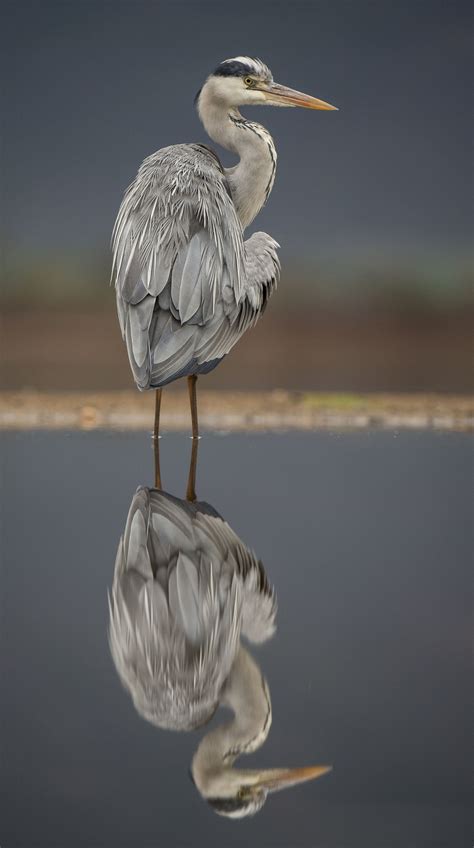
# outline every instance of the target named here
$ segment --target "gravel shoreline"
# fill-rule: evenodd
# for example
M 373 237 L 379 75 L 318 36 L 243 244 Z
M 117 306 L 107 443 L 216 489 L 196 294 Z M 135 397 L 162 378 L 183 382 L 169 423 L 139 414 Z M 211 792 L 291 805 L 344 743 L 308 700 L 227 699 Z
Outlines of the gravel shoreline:
M 276 391 L 266 392 L 232 392 L 203 390 L 198 392 L 200 425 L 201 431 L 251 431 L 311 430 L 412 429 L 431 429 L 443 431 L 474 431 L 474 397 L 460 395 L 410 394 L 370 394 L 362 395 L 329 393 Z M 26 390 L 17 392 L 0 392 L 0 430 L 48 429 L 81 429 L 140 430 L 151 431 L 153 424 L 154 392 L 143 393 L 128 391 L 98 392 L 41 392 Z M 161 431 L 189 431 L 190 423 L 187 393 L 173 390 L 163 392 Z

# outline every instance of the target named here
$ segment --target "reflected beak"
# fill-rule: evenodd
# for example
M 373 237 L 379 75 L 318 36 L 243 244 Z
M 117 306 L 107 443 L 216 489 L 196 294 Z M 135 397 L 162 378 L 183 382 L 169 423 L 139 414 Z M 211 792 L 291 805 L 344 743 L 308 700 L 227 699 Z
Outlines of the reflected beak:
M 270 103 L 278 106 L 296 106 L 310 109 L 325 110 L 330 111 L 339 110 L 335 106 L 311 96 L 275 83 L 271 83 L 264 89 L 259 89 L 265 92 L 265 99 Z
M 264 790 L 270 793 L 278 791 L 311 780 L 318 778 L 332 770 L 332 766 L 311 766 L 291 769 L 271 769 L 261 773 L 257 782 L 253 784 L 252 788 Z

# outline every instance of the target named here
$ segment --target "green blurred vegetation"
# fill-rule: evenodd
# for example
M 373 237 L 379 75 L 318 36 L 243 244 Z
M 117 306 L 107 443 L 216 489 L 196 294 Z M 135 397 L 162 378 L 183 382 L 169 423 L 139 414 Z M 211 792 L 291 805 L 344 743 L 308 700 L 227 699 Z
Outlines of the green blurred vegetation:
M 351 311 L 375 309 L 415 312 L 458 308 L 472 304 L 472 291 L 473 265 L 471 257 L 465 256 L 424 257 L 412 256 L 357 255 L 351 258 L 320 260 L 312 265 L 285 258 L 279 292 L 271 307 L 278 310 L 287 310 L 291 307 L 300 308 L 311 303 Z M 86 306 L 101 305 L 110 300 L 112 294 L 110 286 L 111 259 L 108 252 L 100 251 L 83 254 L 68 254 L 16 256 L 12 251 L 4 255 L 4 280 L 0 295 L 0 301 L 6 306 L 20 306 L 27 303 L 31 308 L 43 306 L 66 306 L 76 303 Z

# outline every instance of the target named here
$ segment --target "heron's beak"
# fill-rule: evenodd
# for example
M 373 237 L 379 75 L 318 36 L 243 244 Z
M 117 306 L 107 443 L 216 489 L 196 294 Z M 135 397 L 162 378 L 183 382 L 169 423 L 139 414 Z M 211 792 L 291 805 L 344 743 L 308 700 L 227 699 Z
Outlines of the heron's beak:
M 268 103 L 278 106 L 295 106 L 312 109 L 332 111 L 338 108 L 326 102 L 311 96 L 275 83 L 270 83 L 265 89 L 261 89 L 264 93 Z
M 253 784 L 252 789 L 260 789 L 272 793 L 311 780 L 318 778 L 332 770 L 332 766 L 312 766 L 289 769 L 280 768 L 278 769 L 271 769 L 260 773 L 257 782 Z

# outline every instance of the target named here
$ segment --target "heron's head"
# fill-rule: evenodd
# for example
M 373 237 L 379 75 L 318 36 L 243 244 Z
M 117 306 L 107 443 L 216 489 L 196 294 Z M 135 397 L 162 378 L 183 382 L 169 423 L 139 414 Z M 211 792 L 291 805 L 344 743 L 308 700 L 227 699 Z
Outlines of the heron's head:
M 264 770 L 236 770 L 228 768 L 207 776 L 199 774 L 192 767 L 191 774 L 193 781 L 202 795 L 217 814 L 231 818 L 241 818 L 255 814 L 262 808 L 269 794 L 320 777 L 331 770 L 331 766 L 312 766 L 292 769 L 279 768 Z
M 336 110 L 336 107 L 316 98 L 274 82 L 271 71 L 261 60 L 248 57 L 239 56 L 234 58 L 224 60 L 207 79 L 205 84 L 196 97 L 198 102 L 202 93 L 230 108 L 234 108 L 244 105 L 265 105 L 293 107 L 297 106 L 305 108 L 323 110 Z

